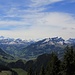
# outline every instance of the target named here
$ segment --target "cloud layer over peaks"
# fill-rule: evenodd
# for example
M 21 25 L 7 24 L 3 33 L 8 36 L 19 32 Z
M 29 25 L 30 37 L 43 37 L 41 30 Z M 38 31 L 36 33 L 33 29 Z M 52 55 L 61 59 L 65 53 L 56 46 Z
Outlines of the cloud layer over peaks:
M 65 37 L 63 38 L 75 37 L 73 34 L 74 34 L 75 30 L 74 31 L 75 27 L 75 11 L 74 9 L 75 5 L 75 1 L 73 0 L 72 1 L 68 0 L 64 1 L 66 0 L 17 0 L 19 1 L 11 0 L 4 0 L 0 1 L 0 35 L 2 35 L 16 38 L 19 37 L 23 39 L 33 39 L 49 37 L 58 36 Z

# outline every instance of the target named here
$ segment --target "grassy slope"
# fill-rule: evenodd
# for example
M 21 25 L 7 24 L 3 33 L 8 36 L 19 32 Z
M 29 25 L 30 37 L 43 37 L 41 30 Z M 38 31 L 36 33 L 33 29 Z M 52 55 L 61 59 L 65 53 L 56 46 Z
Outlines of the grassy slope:
M 27 75 L 27 72 L 22 69 L 18 68 L 20 69 L 13 69 L 14 71 L 18 73 L 18 75 Z
M 11 75 L 13 74 L 9 71 L 2 71 L 1 73 L 0 71 L 0 75 Z

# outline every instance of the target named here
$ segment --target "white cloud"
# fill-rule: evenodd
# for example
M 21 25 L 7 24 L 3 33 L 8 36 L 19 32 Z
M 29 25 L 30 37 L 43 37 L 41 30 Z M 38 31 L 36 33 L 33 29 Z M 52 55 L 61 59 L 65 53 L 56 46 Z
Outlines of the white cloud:
M 51 12 L 43 14 L 43 17 L 41 19 L 40 17 L 38 21 L 37 19 L 37 23 L 40 23 L 37 25 L 41 25 L 39 24 L 44 25 L 54 26 L 65 27 L 74 27 L 75 23 L 75 18 L 71 15 L 66 13 L 54 12 Z
M 4 35 L 8 37 L 12 37 L 19 38 L 19 37 L 25 39 L 31 39 L 42 38 L 47 37 L 58 36 L 62 36 L 66 38 L 71 37 L 69 36 L 75 37 L 73 34 L 74 34 L 75 30 L 72 28 L 75 28 L 75 16 L 67 13 L 57 12 L 41 12 L 46 9 L 46 8 L 42 6 L 46 5 L 62 1 L 64 0 L 30 0 L 32 1 L 30 5 L 27 6 L 30 8 L 24 9 L 20 9 L 15 5 L 14 7 L 14 4 L 11 8 L 7 9 L 10 10 L 5 12 L 7 14 L 1 17 L 0 18 L 1 19 L 0 22 L 0 27 L 10 27 L 14 26 L 15 27 L 11 29 L 13 30 L 0 30 L 0 35 Z M 16 17 L 21 19 L 20 21 L 16 20 L 13 20 L 5 17 L 17 18 Z M 1 18 L 6 18 L 6 20 L 5 20 Z M 18 6 L 20 6 L 19 4 Z
M 31 16 L 30 14 L 22 16 L 23 18 L 23 20 L 18 22 L 19 21 L 0 21 L 0 26 L 11 26 L 13 25 L 17 27 L 12 30 L 10 30 L 6 31 L 8 30 L 4 31 L 6 30 L 0 31 L 0 35 L 2 35 L 2 34 L 6 36 L 13 37 L 17 38 L 18 37 L 25 39 L 31 39 L 42 38 L 47 37 L 58 36 L 62 36 L 66 38 L 70 37 L 70 36 L 75 37 L 73 34 L 74 34 L 75 30 L 73 30 L 71 29 L 75 27 L 75 18 L 71 15 L 66 13 L 55 12 L 51 12 L 47 13 L 35 13 L 34 15 L 34 12 Z M 62 29 L 65 28 L 64 27 L 69 29 L 67 30 Z M 25 28 L 28 27 L 28 29 Z M 67 34 L 68 36 L 66 36 Z M 28 26 L 29 25 L 31 26 Z
M 29 6 L 34 7 L 38 7 L 50 4 L 62 1 L 64 0 L 31 0 L 33 3 Z

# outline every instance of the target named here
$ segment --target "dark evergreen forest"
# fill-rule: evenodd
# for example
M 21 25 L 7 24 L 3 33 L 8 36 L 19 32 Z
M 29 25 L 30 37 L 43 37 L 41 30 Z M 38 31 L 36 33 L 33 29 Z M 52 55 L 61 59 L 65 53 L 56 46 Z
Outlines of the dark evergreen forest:
M 31 67 L 29 68 L 29 70 L 28 70 L 28 75 L 75 75 L 75 50 L 73 49 L 73 47 L 69 47 L 68 46 L 65 48 L 65 52 L 63 58 L 62 59 L 59 59 L 56 53 L 54 53 L 53 52 L 50 54 L 50 60 L 48 62 L 45 62 L 48 59 L 45 57 L 39 61 L 39 62 L 41 61 L 41 65 L 39 64 L 38 65 L 34 65 L 37 66 L 36 68 L 34 69 L 34 66 L 32 64 Z M 42 62 L 43 61 L 43 59 L 46 60 L 44 62 Z M 38 67 L 40 65 L 41 67 L 40 68 Z M 45 64 L 43 64 L 45 62 Z M 37 67 L 38 67 L 38 68 Z M 39 68 L 39 69 L 38 69 Z

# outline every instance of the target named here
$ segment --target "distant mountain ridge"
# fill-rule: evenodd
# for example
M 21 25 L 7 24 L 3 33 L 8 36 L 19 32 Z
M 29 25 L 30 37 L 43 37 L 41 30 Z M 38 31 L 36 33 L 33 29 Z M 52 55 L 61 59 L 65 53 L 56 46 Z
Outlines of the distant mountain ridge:
M 56 37 L 52 38 L 46 38 L 37 42 L 33 43 L 34 44 L 29 45 L 23 49 L 21 53 L 23 56 L 21 56 L 28 59 L 29 58 L 35 58 L 40 55 L 46 53 L 56 52 L 59 56 L 60 58 L 62 56 L 64 52 L 64 48 L 68 45 L 71 46 L 75 46 L 75 39 L 71 39 L 71 38 L 68 40 L 64 40 L 62 37 L 58 38 L 60 37 Z
M 26 44 L 35 42 L 31 40 L 30 41 L 26 40 L 23 40 L 19 38 L 18 39 L 10 38 L 5 38 L 4 36 L 0 36 L 0 44 Z
M 8 38 L 10 37 L 6 38 L 4 36 L 0 36 L 0 44 L 25 44 L 37 42 L 32 40 L 23 40 L 19 38 L 16 39 L 12 38 Z M 47 38 L 40 40 L 37 41 L 38 42 L 41 41 L 45 41 L 42 43 L 48 42 L 52 42 L 50 41 L 55 42 L 62 44 L 60 43 L 67 43 L 74 44 L 75 42 L 75 38 L 70 38 L 67 40 L 66 40 L 61 37 L 54 37 L 52 38 Z
M 31 41 L 27 40 L 29 41 L 25 40 L 23 40 L 19 38 L 18 39 L 10 38 L 5 38 L 4 36 L 0 36 L 0 48 L 1 48 L 9 54 L 13 55 L 14 56 L 19 56 L 19 51 L 25 47 L 35 42 L 36 41 L 29 40 Z
M 67 40 L 66 40 L 61 37 L 55 37 L 51 38 L 46 38 L 40 41 L 43 41 L 43 43 L 49 43 L 52 44 L 50 43 L 54 44 L 52 43 L 56 44 L 55 43 L 59 44 L 63 44 L 61 45 L 66 44 L 75 44 L 75 38 L 70 38 Z
M 57 54 L 61 57 L 62 56 L 64 52 L 64 48 L 68 45 L 70 45 L 71 47 L 71 45 L 75 47 L 75 39 L 73 38 L 74 39 L 71 38 L 67 40 L 65 40 L 61 37 L 46 38 L 38 41 L 37 42 L 33 41 L 29 41 L 20 39 L 6 38 L 2 36 L 0 36 L 0 48 L 1 48 L 8 53 L 14 56 L 15 56 L 28 59 L 31 58 L 35 58 L 40 55 L 46 53 L 57 52 Z

